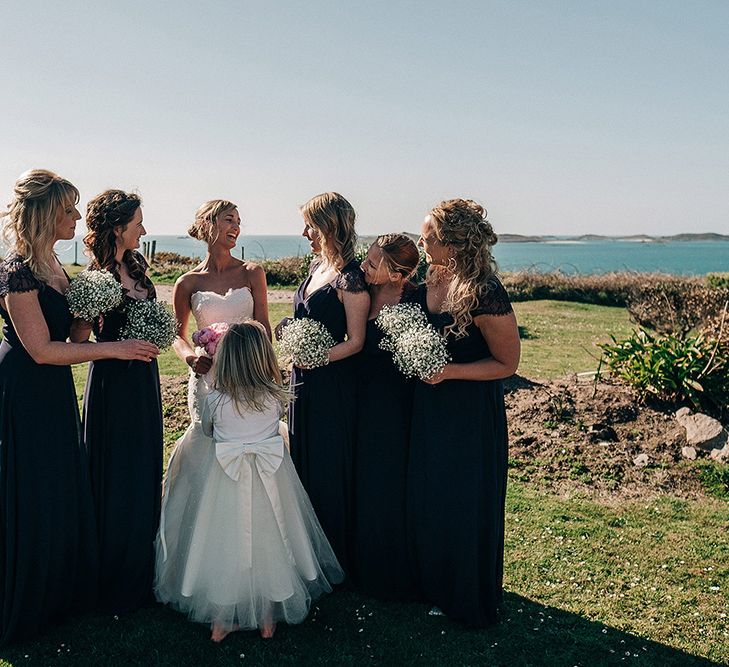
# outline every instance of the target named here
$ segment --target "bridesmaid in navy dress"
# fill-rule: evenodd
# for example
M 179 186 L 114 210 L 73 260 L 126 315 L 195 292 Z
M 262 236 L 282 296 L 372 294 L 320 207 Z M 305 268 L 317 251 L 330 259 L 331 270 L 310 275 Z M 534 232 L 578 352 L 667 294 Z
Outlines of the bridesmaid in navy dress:
M 408 486 L 408 525 L 417 582 L 422 596 L 453 619 L 475 627 L 495 623 L 502 592 L 505 501 L 508 448 L 502 379 L 512 375 L 518 367 L 520 345 L 516 320 L 506 292 L 496 276 L 491 248 L 497 239 L 482 207 L 471 200 L 453 199 L 437 205 L 425 219 L 420 240 L 431 268 L 425 285 L 418 289 L 417 299 L 433 325 L 446 335 L 452 362 L 429 381 L 415 383 Z
M 162 470 L 163 432 L 159 376 L 156 358 L 151 362 L 105 359 L 90 364 L 84 400 L 84 438 L 90 466 L 99 541 L 100 568 L 98 608 L 108 613 L 123 613 L 139 607 L 151 600 L 154 571 L 154 542 L 159 522 Z M 146 262 L 138 252 L 140 238 L 145 232 L 139 195 L 109 189 L 88 202 L 86 220 L 89 231 L 84 240 L 91 258 L 90 269 L 106 269 L 121 283 L 124 294 L 122 305 L 103 316 L 94 326 L 97 342 L 117 341 L 126 322 L 125 307 L 131 299 L 155 299 L 155 288 L 146 274 Z
M 354 229 L 355 213 L 350 203 L 338 193 L 324 193 L 311 199 L 300 209 L 306 226 L 302 234 L 310 241 L 311 249 L 317 256 L 311 265 L 309 274 L 296 293 L 294 300 L 294 318 L 306 317 L 322 322 L 337 343 L 330 349 L 328 365 L 312 369 L 294 368 L 292 380 L 297 395 L 289 410 L 289 422 L 291 455 L 300 478 L 310 498 L 316 513 L 340 563 L 346 572 L 350 571 L 353 500 L 353 460 L 356 432 L 356 387 L 354 355 L 362 349 L 370 300 L 361 270 L 354 256 L 356 237 Z
M 96 589 L 97 549 L 92 498 L 86 460 L 80 440 L 79 421 L 71 364 L 102 358 L 148 359 L 156 354 L 154 346 L 140 341 L 91 345 L 66 343 L 73 325 L 65 295 L 69 280 L 53 251 L 54 241 L 73 238 L 78 218 L 78 190 L 66 180 L 46 170 L 33 170 L 20 177 L 2 224 L 11 250 L 0 266 L 0 313 L 5 321 L 0 356 L 0 644 L 31 637 L 53 621 L 93 605 Z
M 419 254 L 415 243 L 405 234 L 390 234 L 377 237 L 361 266 L 371 295 L 364 348 L 358 356 L 357 444 L 355 454 L 355 568 L 357 585 L 369 594 L 388 599 L 409 599 L 415 597 L 406 536 L 406 487 L 412 400 L 414 381 L 405 377 L 395 366 L 391 354 L 379 348 L 383 335 L 375 320 L 384 306 L 410 301 L 416 288 L 409 280 L 419 264 Z

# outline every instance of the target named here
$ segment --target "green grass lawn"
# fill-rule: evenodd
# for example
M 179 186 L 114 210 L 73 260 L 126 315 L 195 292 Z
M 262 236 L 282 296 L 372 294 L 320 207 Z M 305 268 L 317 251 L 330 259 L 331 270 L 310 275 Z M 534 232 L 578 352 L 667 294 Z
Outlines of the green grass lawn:
M 481 632 L 464 628 L 441 617 L 428 616 L 425 604 L 383 603 L 349 591 L 339 591 L 319 601 L 303 625 L 279 628 L 273 641 L 261 641 L 255 633 L 234 633 L 220 645 L 210 643 L 208 629 L 158 605 L 118 618 L 94 615 L 70 620 L 25 645 L 0 650 L 1 665 L 145 665 L 335 664 L 592 665 L 704 665 L 729 663 L 729 503 L 717 499 L 681 500 L 667 496 L 616 505 L 601 504 L 580 495 L 562 497 L 542 492 L 511 478 L 507 498 L 505 576 L 505 598 L 501 624 Z M 594 343 L 626 334 L 630 327 L 625 310 L 561 302 L 543 301 L 514 304 L 524 335 L 521 375 L 538 378 L 556 377 L 565 373 L 596 370 L 598 352 Z M 169 375 L 187 372 L 169 350 L 160 357 L 160 368 Z M 290 306 L 277 304 L 271 307 L 271 323 L 290 313 Z M 75 369 L 79 389 L 83 387 L 84 368 Z
M 210 643 L 208 629 L 158 605 L 119 618 L 93 615 L 68 621 L 37 640 L 0 652 L 9 665 L 172 665 L 299 664 L 329 663 L 334 664 L 592 665 L 622 664 L 690 666 L 726 663 L 729 659 L 729 633 L 726 625 L 729 547 L 727 504 L 720 501 L 693 503 L 666 497 L 612 508 L 579 497 L 563 499 L 542 495 L 515 481 L 508 491 L 505 593 L 502 622 L 493 628 L 479 631 L 464 628 L 441 617 L 429 617 L 427 605 L 381 602 L 344 590 L 320 600 L 302 626 L 280 627 L 273 641 L 264 642 L 253 632 L 233 634 L 218 646 Z

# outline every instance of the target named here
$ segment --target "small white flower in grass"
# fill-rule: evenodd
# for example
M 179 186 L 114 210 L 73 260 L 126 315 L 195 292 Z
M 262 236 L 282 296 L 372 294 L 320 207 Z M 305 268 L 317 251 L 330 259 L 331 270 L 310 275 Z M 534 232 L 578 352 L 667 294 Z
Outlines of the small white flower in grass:
M 384 306 L 376 322 L 385 335 L 380 345 L 381 349 L 392 352 L 394 361 L 398 369 L 406 376 L 424 380 L 438 374 L 443 369 L 450 359 L 445 340 L 427 320 L 425 313 L 417 304 L 398 304 L 391 306 Z
M 91 322 L 104 313 L 111 311 L 122 303 L 123 297 L 122 286 L 111 273 L 105 270 L 84 270 L 73 279 L 66 294 L 70 312 L 76 317 Z
M 178 324 L 171 311 L 161 302 L 149 299 L 143 300 L 131 300 L 125 310 L 127 317 L 127 321 L 120 334 L 122 339 L 137 339 L 149 341 L 161 349 L 169 348 L 177 335 Z
M 335 345 L 333 337 L 323 324 L 310 318 L 298 318 L 289 323 L 283 330 L 280 341 L 280 349 L 282 354 L 291 356 L 295 365 L 306 368 L 314 368 L 326 365 L 329 361 L 329 349 Z

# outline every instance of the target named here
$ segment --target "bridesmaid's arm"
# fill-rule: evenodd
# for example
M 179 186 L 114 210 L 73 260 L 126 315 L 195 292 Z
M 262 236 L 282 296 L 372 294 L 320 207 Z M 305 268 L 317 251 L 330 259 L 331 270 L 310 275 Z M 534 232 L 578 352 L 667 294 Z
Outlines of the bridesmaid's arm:
M 513 312 L 505 315 L 479 315 L 474 320 L 488 346 L 492 356 L 488 358 L 468 363 L 448 363 L 441 372 L 424 381 L 428 384 L 434 385 L 446 380 L 463 380 L 480 381 L 501 379 L 509 377 L 515 373 L 518 367 L 520 356 L 520 340 L 515 316 Z
M 178 358 L 189 366 L 195 373 L 202 374 L 206 373 L 212 367 L 212 360 L 207 357 L 197 355 L 187 334 L 191 311 L 190 300 L 194 286 L 190 276 L 186 274 L 177 279 L 173 289 L 173 312 L 178 323 L 178 334 L 173 342 L 172 347 Z
M 267 285 L 265 272 L 263 268 L 257 265 L 249 265 L 248 273 L 254 304 L 253 318 L 265 327 L 270 340 L 272 333 L 269 318 L 269 314 L 267 296 Z
M 153 344 L 146 341 L 132 340 L 92 344 L 52 341 L 48 327 L 39 303 L 37 290 L 11 293 L 5 295 L 5 305 L 14 328 L 23 346 L 31 357 L 37 364 L 66 365 L 106 359 L 140 360 L 149 362 L 159 354 L 159 349 Z
M 347 325 L 347 340 L 332 347 L 329 353 L 330 362 L 338 361 L 358 353 L 364 345 L 366 332 L 366 323 L 370 305 L 370 294 L 365 290 L 358 292 L 350 292 L 341 290 L 341 297 L 345 310 Z

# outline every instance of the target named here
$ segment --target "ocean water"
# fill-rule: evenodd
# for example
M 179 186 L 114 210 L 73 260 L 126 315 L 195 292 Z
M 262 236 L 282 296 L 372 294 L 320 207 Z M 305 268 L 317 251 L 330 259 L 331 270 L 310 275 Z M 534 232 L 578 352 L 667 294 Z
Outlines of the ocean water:
M 558 270 L 571 274 L 597 274 L 618 271 L 660 272 L 683 275 L 704 275 L 711 272 L 729 272 L 729 241 L 717 241 L 638 242 L 617 240 L 578 242 L 565 240 L 544 242 L 498 243 L 494 248 L 494 255 L 501 271 L 514 271 L 528 269 L 544 272 Z M 309 250 L 308 242 L 301 236 L 241 236 L 233 254 L 250 259 L 272 259 L 306 254 Z M 185 236 L 144 236 L 143 241 L 156 240 L 156 252 L 169 251 L 188 256 L 204 257 L 205 244 Z M 72 241 L 61 241 L 55 247 L 63 263 L 72 263 L 75 259 L 80 263 L 85 263 L 82 241 L 78 238 Z

